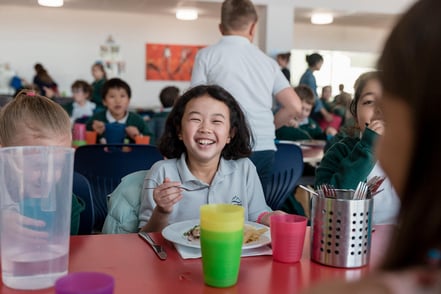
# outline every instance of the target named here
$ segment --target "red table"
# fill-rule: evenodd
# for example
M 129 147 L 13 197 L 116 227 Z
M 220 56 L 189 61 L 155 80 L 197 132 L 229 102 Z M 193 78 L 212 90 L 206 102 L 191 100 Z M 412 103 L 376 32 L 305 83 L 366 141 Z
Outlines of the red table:
M 212 288 L 204 285 L 200 259 L 193 259 L 183 260 L 170 242 L 164 240 L 159 233 L 152 234 L 153 238 L 165 247 L 169 258 L 165 261 L 159 260 L 152 249 L 136 234 L 71 236 L 70 251 L 69 272 L 88 271 L 97 271 L 107 273 L 115 277 L 115 293 L 127 294 L 146 293 L 189 293 L 193 294 L 202 293 L 298 293 L 308 285 L 329 279 L 340 278 L 348 280 L 356 279 L 365 274 L 373 267 L 377 265 L 386 248 L 388 237 L 393 228 L 392 226 L 378 226 L 372 236 L 371 259 L 369 266 L 355 269 L 343 269 L 324 266 L 310 261 L 310 245 L 309 230 L 307 234 L 302 259 L 298 264 L 285 264 L 272 261 L 272 256 L 242 257 L 238 282 L 236 286 L 224 289 Z M 25 293 L 32 294 L 55 293 L 53 288 L 36 291 L 20 291 L 10 289 L 0 283 L 0 293 Z

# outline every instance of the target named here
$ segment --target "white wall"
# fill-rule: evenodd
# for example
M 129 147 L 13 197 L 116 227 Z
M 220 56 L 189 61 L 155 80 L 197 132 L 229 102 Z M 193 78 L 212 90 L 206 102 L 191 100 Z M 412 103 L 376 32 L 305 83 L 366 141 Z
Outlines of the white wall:
M 126 72 L 121 75 L 131 86 L 133 92 L 131 106 L 143 107 L 159 105 L 158 94 L 162 87 L 172 83 L 183 89 L 188 87 L 188 82 L 154 82 L 145 80 L 145 43 L 198 44 L 210 44 L 216 42 L 219 37 L 217 26 L 218 20 L 212 19 L 201 19 L 196 22 L 187 22 L 177 21 L 173 16 L 138 14 L 118 13 L 40 8 L 33 9 L 17 7 L 2 7 L 0 11 L 0 63 L 9 62 L 12 68 L 31 82 L 34 74 L 33 65 L 37 62 L 41 62 L 46 68 L 51 76 L 58 82 L 60 90 L 69 93 L 71 83 L 76 79 L 93 80 L 90 69 L 92 64 L 99 59 L 99 48 L 111 34 L 120 47 L 122 57 L 126 62 Z
M 121 75 L 131 86 L 133 92 L 131 106 L 136 107 L 159 107 L 158 94 L 163 85 L 174 84 L 184 90 L 189 86 L 188 82 L 158 82 L 145 80 L 145 43 L 160 43 L 202 45 L 215 43 L 220 37 L 218 30 L 219 19 L 200 19 L 194 22 L 177 21 L 173 16 L 89 11 L 43 8 L 33 8 L 9 6 L 0 6 L 0 63 L 7 62 L 22 76 L 31 81 L 34 74 L 33 65 L 40 61 L 58 83 L 60 90 L 70 93 L 70 85 L 76 79 L 92 80 L 90 69 L 93 62 L 99 59 L 99 48 L 110 34 L 120 46 L 121 54 L 126 63 L 126 72 Z M 386 33 L 382 30 L 365 29 L 361 28 L 315 27 L 308 25 L 297 25 L 294 30 L 294 40 L 293 49 L 311 49 L 377 52 Z

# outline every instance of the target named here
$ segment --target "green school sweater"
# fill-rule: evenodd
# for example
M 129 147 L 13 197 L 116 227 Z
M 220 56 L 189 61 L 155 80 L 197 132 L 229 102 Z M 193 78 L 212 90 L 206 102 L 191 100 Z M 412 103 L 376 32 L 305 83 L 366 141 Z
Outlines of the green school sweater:
M 316 171 L 315 184 L 317 186 L 321 184 L 330 184 L 339 189 L 355 189 L 360 181 L 365 181 L 367 177 L 375 165 L 376 161 L 374 154 L 373 146 L 379 135 L 370 129 L 366 129 L 361 138 L 346 137 L 331 146 L 326 152 Z

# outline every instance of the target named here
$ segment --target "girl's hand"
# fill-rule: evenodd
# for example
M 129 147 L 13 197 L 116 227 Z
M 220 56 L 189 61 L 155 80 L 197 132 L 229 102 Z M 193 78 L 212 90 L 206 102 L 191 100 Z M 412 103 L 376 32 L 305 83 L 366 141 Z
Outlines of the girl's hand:
M 94 120 L 92 124 L 92 126 L 93 130 L 97 132 L 100 136 L 101 135 L 103 134 L 105 130 L 105 126 L 104 122 L 96 120 Z
M 140 135 L 140 133 L 137 127 L 133 126 L 127 126 L 125 129 L 126 132 L 129 138 L 132 138 L 130 139 L 135 140 L 135 137 L 139 135 Z
M 179 188 L 180 182 L 171 182 L 169 178 L 166 178 L 163 183 L 153 190 L 153 198 L 157 206 L 157 209 L 162 213 L 168 214 L 172 212 L 174 204 L 175 204 L 182 199 L 182 190 L 183 189 Z
M 366 128 L 368 128 L 376 132 L 377 134 L 382 135 L 383 135 L 385 127 L 385 124 L 383 120 L 374 120 L 372 121 L 366 125 Z
M 325 133 L 327 135 L 335 136 L 338 132 L 334 127 L 329 126 L 329 127 L 326 128 Z
M 3 213 L 4 221 L 8 223 L 4 232 L 4 238 L 6 239 L 19 241 L 28 243 L 33 244 L 44 244 L 47 240 L 49 236 L 48 232 L 43 230 L 46 226 L 45 222 L 41 220 L 30 218 L 20 214 L 21 213 L 11 210 L 4 210 Z
M 277 211 L 270 212 L 266 214 L 261 218 L 260 223 L 267 226 L 270 226 L 270 219 L 272 215 L 282 214 L 286 214 L 286 212 L 279 210 L 275 210 Z

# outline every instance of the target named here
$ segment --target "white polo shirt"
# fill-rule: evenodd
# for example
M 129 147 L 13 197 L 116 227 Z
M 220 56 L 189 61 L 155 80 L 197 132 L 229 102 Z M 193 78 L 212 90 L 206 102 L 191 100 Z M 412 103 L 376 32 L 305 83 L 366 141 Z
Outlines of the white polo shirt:
M 192 86 L 203 84 L 215 84 L 224 88 L 234 96 L 241 106 L 250 125 L 255 142 L 253 151 L 272 150 L 277 150 L 274 143 L 275 135 L 274 116 L 272 110 L 273 96 L 284 89 L 290 87 L 289 83 L 282 73 L 278 64 L 254 45 L 247 38 L 239 36 L 223 36 L 217 44 L 207 47 L 199 51 L 196 57 L 193 69 L 191 81 Z
M 240 205 L 244 207 L 245 215 L 245 221 L 256 221 L 258 216 L 263 212 L 272 210 L 266 204 L 262 188 L 255 167 L 250 160 L 246 158 L 235 160 L 226 160 L 221 158 L 219 166 L 211 185 L 201 181 L 192 174 L 188 168 L 185 160 L 186 156 L 184 152 L 180 158 L 164 160 L 156 162 L 147 173 L 144 182 L 139 213 L 139 228 L 143 227 L 149 220 L 156 205 L 153 199 L 153 189 L 143 189 L 146 187 L 155 187 L 158 183 L 162 183 L 166 177 L 173 181 L 179 181 L 184 185 L 189 182 L 194 186 L 206 187 L 206 189 L 194 191 L 183 191 L 183 197 L 174 207 L 172 212 L 169 217 L 169 224 L 194 219 L 200 219 L 199 209 L 202 204 L 223 203 Z

